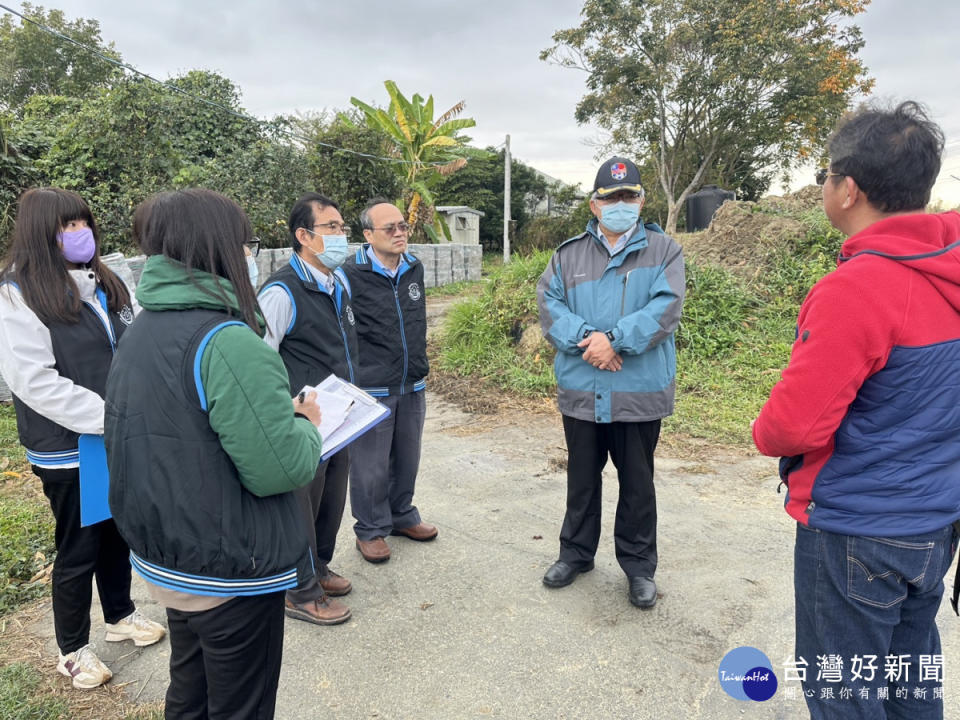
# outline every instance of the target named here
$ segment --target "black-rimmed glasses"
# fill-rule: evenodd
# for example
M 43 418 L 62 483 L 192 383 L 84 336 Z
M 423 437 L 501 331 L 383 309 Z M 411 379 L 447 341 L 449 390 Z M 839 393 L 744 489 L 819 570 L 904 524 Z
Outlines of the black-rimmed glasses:
M 261 242 L 259 238 L 255 237 L 249 241 L 244 244 L 250 252 L 253 257 L 259 256 Z
M 617 191 L 605 196 L 599 196 L 596 198 L 598 202 L 604 204 L 617 202 L 636 203 L 640 202 L 644 196 L 642 193 L 631 191 Z

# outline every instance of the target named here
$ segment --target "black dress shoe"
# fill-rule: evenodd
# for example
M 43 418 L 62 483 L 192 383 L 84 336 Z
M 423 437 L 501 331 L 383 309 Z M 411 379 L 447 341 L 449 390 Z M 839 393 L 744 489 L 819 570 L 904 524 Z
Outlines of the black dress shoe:
M 645 609 L 651 608 L 655 605 L 657 598 L 656 586 L 653 578 L 649 577 L 633 576 L 635 577 L 628 577 L 629 589 L 629 597 L 630 601 L 634 606 Z
M 556 588 L 567 586 L 575 580 L 578 574 L 588 572 L 594 569 L 594 561 L 589 561 L 585 563 L 579 563 L 571 564 L 558 560 L 548 570 L 543 578 L 543 582 L 546 586 Z

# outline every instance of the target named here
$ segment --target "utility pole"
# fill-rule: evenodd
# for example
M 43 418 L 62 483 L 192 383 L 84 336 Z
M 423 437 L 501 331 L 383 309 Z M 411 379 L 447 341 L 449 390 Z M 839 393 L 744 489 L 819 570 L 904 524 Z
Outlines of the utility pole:
M 507 133 L 505 144 L 504 187 L 504 215 L 503 238 L 503 261 L 505 265 L 510 262 L 510 243 L 509 232 L 511 217 L 511 164 L 510 135 Z

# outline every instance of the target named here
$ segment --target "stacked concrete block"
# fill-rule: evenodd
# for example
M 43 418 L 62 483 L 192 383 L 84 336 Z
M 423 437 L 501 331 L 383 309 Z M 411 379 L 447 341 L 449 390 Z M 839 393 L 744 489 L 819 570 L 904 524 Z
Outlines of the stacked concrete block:
M 135 289 L 137 281 L 126 260 L 122 253 L 116 252 L 101 256 L 101 261 L 123 281 L 131 290 Z
M 264 279 L 274 272 L 280 269 L 288 263 L 293 253 L 292 248 L 288 247 L 283 248 L 278 248 L 269 250 L 271 261 L 269 271 Z
M 463 245 L 464 253 L 465 279 L 468 281 L 478 281 L 481 279 L 482 265 L 482 247 L 478 244 L 474 245 Z
M 254 259 L 258 269 L 258 282 L 256 287 L 257 291 L 266 281 L 272 273 L 273 269 L 273 251 L 268 249 L 263 249 Z
M 462 282 L 465 278 L 464 249 L 464 244 L 453 244 L 450 246 L 451 252 L 451 278 L 452 282 Z
M 438 245 L 434 246 L 436 254 L 436 286 L 440 287 L 452 283 L 452 245 Z
M 145 254 L 126 258 L 126 264 L 132 274 L 135 284 L 139 284 L 146 258 Z
M 426 288 L 437 287 L 436 261 L 436 246 L 425 244 L 412 244 L 408 246 L 408 251 L 418 259 L 423 266 L 424 272 L 424 284 Z

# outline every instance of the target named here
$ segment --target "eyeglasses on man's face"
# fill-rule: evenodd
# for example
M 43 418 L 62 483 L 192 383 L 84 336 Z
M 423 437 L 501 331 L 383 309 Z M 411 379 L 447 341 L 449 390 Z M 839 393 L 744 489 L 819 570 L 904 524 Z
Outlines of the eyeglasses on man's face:
M 816 173 L 815 177 L 816 185 L 823 186 L 829 177 L 835 177 L 846 176 L 842 173 L 833 172 L 826 168 L 820 168 Z
M 643 199 L 643 194 L 633 191 L 618 191 L 606 196 L 597 197 L 597 201 L 602 204 L 615 203 L 615 202 L 638 203 Z
M 341 222 L 331 221 L 326 223 L 313 226 L 313 230 L 320 230 L 319 234 L 324 235 L 332 235 L 341 234 L 347 237 L 351 236 L 351 229 L 349 226 Z
M 383 231 L 388 235 L 395 235 L 398 231 L 405 234 L 409 232 L 411 226 L 406 222 L 402 221 L 397 223 L 391 223 L 381 227 L 374 227 L 369 229 L 376 231 Z
M 250 251 L 251 255 L 255 257 L 259 254 L 260 250 L 260 246 L 261 242 L 259 238 L 255 237 L 249 241 L 245 243 L 245 247 Z

